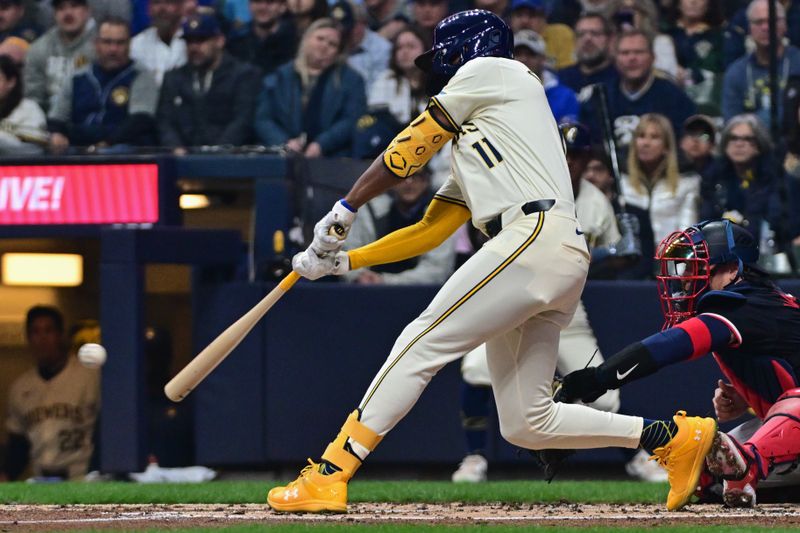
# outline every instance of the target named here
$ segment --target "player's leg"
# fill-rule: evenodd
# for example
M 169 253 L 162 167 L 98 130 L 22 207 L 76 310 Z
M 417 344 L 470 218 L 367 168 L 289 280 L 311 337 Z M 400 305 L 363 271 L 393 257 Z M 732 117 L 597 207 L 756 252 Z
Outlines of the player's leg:
M 460 397 L 461 403 L 461 418 L 466 448 L 466 453 L 458 468 L 452 475 L 452 481 L 457 482 L 478 482 L 485 481 L 487 477 L 488 463 L 485 455 L 487 441 L 489 408 L 491 392 L 491 385 L 486 358 L 486 349 L 484 343 L 465 355 L 461 363 L 462 384 Z
M 618 446 L 632 448 L 641 447 L 653 451 L 667 467 L 671 488 L 667 503 L 668 509 L 677 509 L 687 503 L 697 484 L 703 465 L 703 461 L 716 433 L 716 424 L 713 419 L 689 418 L 681 411 L 670 421 L 656 421 L 599 411 L 586 406 L 552 402 L 551 376 L 555 370 L 559 325 L 547 315 L 532 318 L 526 324 L 490 341 L 487 345 L 489 368 L 503 436 L 515 445 L 530 449 L 558 449 Z
M 518 325 L 553 303 L 543 298 L 531 281 L 540 273 L 556 279 L 578 294 L 582 288 L 588 258 L 581 257 L 582 264 L 572 267 L 577 274 L 567 277 L 562 273 L 572 265 L 559 269 L 559 257 L 550 257 L 547 262 L 537 259 L 552 249 L 560 247 L 560 236 L 549 234 L 543 213 L 516 223 L 484 246 L 453 274 L 436 295 L 425 311 L 405 328 L 396 341 L 386 361 L 371 383 L 357 410 L 348 419 L 339 437 L 325 449 L 321 464 L 304 471 L 294 483 L 271 490 L 267 500 L 275 510 L 302 511 L 317 511 L 324 491 L 316 489 L 330 471 L 336 474 L 337 482 L 346 483 L 378 442 L 372 435 L 383 436 L 395 426 L 413 406 L 432 377 L 446 364 L 461 357 L 490 338 Z M 327 510 L 341 510 L 342 503 L 338 500 Z M 342 488 L 338 485 L 334 492 L 341 496 Z M 315 505 L 305 506 L 307 500 L 315 501 Z M 358 434 L 366 434 L 371 438 L 359 438 Z
M 750 507 L 756 504 L 756 490 L 759 480 L 766 478 L 771 472 L 796 463 L 800 460 L 800 387 L 785 392 L 768 411 L 763 423 L 747 441 L 741 444 L 729 436 L 721 433 L 716 441 L 708 458 L 708 468 L 713 474 L 725 478 L 723 496 L 727 505 L 734 507 Z

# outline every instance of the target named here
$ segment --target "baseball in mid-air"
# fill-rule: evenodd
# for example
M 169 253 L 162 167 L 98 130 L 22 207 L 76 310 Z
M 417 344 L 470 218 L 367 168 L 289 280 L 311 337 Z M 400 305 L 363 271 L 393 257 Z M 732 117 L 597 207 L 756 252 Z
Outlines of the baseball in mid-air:
M 86 343 L 80 347 L 77 353 L 77 356 L 82 365 L 88 368 L 101 368 L 106 361 L 107 357 L 106 349 L 102 345 L 94 343 Z

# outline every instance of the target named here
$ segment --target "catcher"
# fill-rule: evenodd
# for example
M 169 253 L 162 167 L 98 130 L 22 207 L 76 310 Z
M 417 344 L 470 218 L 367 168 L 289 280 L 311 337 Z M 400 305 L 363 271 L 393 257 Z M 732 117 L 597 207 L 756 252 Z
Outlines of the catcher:
M 751 507 L 755 505 L 757 484 L 768 477 L 797 482 L 786 474 L 796 468 L 800 454 L 800 387 L 797 376 L 800 369 L 800 306 L 796 298 L 780 290 L 757 265 L 759 250 L 754 237 L 745 229 L 727 220 L 713 220 L 700 223 L 666 238 L 657 249 L 656 259 L 660 264 L 660 273 L 657 277 L 659 295 L 666 320 L 663 331 L 627 347 L 597 367 L 583 369 L 566 375 L 558 400 L 591 402 L 607 391 L 648 375 L 667 365 L 700 357 L 711 352 L 730 384 L 720 381 L 713 401 L 717 417 L 722 422 L 733 420 L 752 410 L 759 419 L 744 424 L 729 434 L 720 433 L 706 458 L 706 473 L 701 479 L 701 489 L 715 477 L 723 479 L 723 498 L 726 505 L 733 507 Z

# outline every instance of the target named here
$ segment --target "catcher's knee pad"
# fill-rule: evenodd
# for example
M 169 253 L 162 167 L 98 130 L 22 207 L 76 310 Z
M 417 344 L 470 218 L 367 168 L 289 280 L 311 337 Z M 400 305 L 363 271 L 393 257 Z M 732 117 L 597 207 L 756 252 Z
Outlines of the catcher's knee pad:
M 331 463 L 341 469 L 347 479 L 352 477 L 361 464 L 361 460 L 353 453 L 346 449 L 349 439 L 371 452 L 379 443 L 384 438 L 360 422 L 360 414 L 359 410 L 354 410 L 347 418 L 335 440 L 328 445 L 322 456 L 323 460 Z
M 760 459 L 761 474 L 765 477 L 770 469 L 778 464 L 796 462 L 800 456 L 800 387 L 788 390 L 782 394 L 769 410 L 762 425 L 745 444 L 745 448 L 749 445 Z

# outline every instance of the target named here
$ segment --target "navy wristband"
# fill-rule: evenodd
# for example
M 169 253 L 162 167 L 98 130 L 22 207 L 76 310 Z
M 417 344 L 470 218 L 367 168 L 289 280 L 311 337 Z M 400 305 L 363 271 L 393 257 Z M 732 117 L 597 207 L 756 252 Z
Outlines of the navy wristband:
M 357 211 L 358 210 L 354 208 L 344 199 L 339 199 L 340 203 L 351 212 L 356 213 Z

